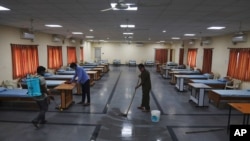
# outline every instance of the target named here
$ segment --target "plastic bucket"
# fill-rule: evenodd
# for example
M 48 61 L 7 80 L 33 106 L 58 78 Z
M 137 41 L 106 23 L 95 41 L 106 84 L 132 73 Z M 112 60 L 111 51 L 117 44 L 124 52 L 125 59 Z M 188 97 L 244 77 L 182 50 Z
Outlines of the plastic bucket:
M 161 114 L 159 110 L 152 110 L 151 113 L 151 118 L 152 122 L 158 122 L 160 119 L 160 114 Z

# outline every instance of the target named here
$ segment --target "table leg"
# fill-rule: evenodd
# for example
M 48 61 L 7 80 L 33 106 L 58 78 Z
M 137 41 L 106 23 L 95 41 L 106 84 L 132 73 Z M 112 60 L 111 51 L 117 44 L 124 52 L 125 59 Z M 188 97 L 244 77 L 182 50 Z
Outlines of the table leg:
M 228 118 L 227 129 L 227 134 L 229 132 L 230 128 L 230 123 L 231 113 L 231 109 L 232 109 L 230 105 L 229 110 Z

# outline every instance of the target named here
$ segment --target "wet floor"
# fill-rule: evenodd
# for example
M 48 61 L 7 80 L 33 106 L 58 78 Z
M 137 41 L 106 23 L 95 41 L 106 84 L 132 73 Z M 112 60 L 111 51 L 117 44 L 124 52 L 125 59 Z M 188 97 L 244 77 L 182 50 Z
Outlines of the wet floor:
M 37 130 L 30 122 L 37 113 L 37 111 L 24 104 L 10 104 L 2 103 L 0 106 L 0 141 L 15 141 L 19 140 L 30 141 L 116 141 L 206 141 L 229 141 L 229 135 L 226 130 L 227 126 L 229 107 L 223 102 L 218 109 L 213 103 L 209 103 L 209 107 L 198 107 L 193 103 L 189 101 L 190 91 L 179 92 L 169 83 L 170 79 L 165 79 L 158 73 L 154 67 L 147 68 L 151 74 L 152 88 L 150 100 L 151 110 L 160 110 L 159 122 L 152 122 L 151 117 L 151 113 L 144 113 L 136 107 L 140 105 L 142 92 L 140 88 L 135 91 L 134 88 L 138 80 L 139 71 L 136 67 L 122 66 L 110 66 L 110 71 L 104 74 L 101 79 L 95 82 L 95 85 L 91 87 L 91 104 L 88 108 L 78 104 L 73 104 L 69 108 L 59 112 L 55 107 L 60 101 L 59 96 L 56 96 L 57 103 L 51 102 L 49 110 L 46 114 L 47 124 L 43 125 Z M 231 123 L 241 124 L 242 120 L 242 115 L 236 111 L 232 111 L 233 115 L 231 119 Z M 76 103 L 81 100 L 81 96 L 74 94 L 74 100 Z M 129 110 L 128 109 L 134 93 L 136 93 Z

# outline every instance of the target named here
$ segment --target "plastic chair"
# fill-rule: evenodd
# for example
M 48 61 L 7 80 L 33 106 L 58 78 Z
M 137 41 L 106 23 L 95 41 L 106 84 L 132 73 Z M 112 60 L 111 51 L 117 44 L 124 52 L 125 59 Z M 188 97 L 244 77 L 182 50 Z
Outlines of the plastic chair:
M 232 80 L 227 82 L 225 86 L 225 89 L 239 89 L 240 87 L 240 85 L 242 81 L 241 80 L 233 79 Z

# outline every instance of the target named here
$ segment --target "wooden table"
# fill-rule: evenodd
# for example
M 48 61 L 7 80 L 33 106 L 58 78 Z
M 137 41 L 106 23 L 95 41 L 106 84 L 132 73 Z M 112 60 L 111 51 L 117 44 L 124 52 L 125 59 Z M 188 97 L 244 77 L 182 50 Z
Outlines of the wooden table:
M 243 115 L 243 120 L 242 124 L 244 125 L 248 125 L 249 123 L 250 107 L 250 103 L 228 103 L 230 107 L 229 110 L 228 119 L 228 123 L 227 128 L 229 132 L 230 125 L 231 113 L 231 109 L 233 108 L 242 113 Z
M 98 81 L 98 71 L 86 71 L 87 73 L 90 77 L 90 79 L 92 79 L 96 81 L 97 79 Z M 93 83 L 95 82 L 90 82 Z
M 102 75 L 103 69 L 101 68 L 93 68 L 92 71 L 99 71 L 97 73 L 98 79 L 100 79 Z
M 197 106 L 208 106 L 208 99 L 206 103 L 205 98 L 205 89 L 210 89 L 211 87 L 207 85 L 200 83 L 188 83 L 188 84 L 191 88 L 191 92 L 189 100 L 190 100 L 197 104 Z M 196 90 L 198 90 L 198 97 L 196 91 Z
M 70 84 L 62 84 L 54 88 L 54 89 L 62 91 L 61 92 L 61 101 L 60 110 L 62 110 L 68 108 L 74 101 L 73 102 L 73 97 L 72 92 L 73 90 L 76 86 L 76 84 L 74 83 Z

